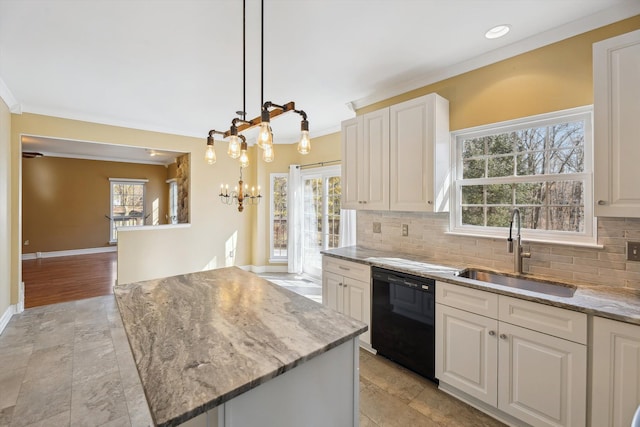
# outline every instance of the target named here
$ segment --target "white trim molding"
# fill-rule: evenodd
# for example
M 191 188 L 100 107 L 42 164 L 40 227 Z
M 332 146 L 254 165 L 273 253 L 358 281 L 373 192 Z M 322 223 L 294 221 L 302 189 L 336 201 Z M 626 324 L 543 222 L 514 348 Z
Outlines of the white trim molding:
M 8 324 L 12 316 L 17 313 L 15 305 L 10 305 L 5 311 L 0 318 L 0 334 L 3 334 L 2 333 Z
M 41 258 L 50 258 L 66 256 L 71 256 L 93 254 L 100 253 L 113 252 L 117 252 L 117 246 L 108 246 L 106 247 L 89 248 L 81 249 L 67 250 L 46 252 L 42 252 L 30 253 L 22 254 L 22 260 L 27 260 Z
M 22 114 L 21 106 L 16 99 L 2 78 L 0 76 L 0 98 L 5 102 L 9 109 L 11 113 L 18 114 Z

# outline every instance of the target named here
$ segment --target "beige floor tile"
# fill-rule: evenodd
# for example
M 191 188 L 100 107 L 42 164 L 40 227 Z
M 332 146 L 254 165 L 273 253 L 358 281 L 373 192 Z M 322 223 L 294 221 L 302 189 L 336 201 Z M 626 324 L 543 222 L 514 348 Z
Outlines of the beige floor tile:
M 70 411 L 67 410 L 59 414 L 53 416 L 44 420 L 31 424 L 25 427 L 66 427 L 70 426 Z
M 94 377 L 80 383 L 74 383 L 71 405 L 71 424 L 75 427 L 90 427 L 99 426 L 126 417 L 128 420 L 128 413 L 124 394 L 120 380 L 119 374 L 115 372 L 98 377 Z
M 386 392 L 394 396 L 407 403 L 416 397 L 426 386 L 427 380 L 412 372 L 403 368 L 388 360 L 380 356 L 365 357 L 360 366 L 360 375 Z

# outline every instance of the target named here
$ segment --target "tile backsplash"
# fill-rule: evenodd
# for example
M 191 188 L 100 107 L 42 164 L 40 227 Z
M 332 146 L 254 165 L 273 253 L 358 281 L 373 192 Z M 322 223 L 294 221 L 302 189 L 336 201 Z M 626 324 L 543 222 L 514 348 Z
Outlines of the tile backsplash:
M 482 238 L 448 235 L 449 213 L 438 214 L 382 211 L 357 211 L 357 244 L 367 248 L 394 251 L 424 256 L 436 261 L 479 266 L 491 269 L 513 271 L 513 255 L 507 252 L 506 235 L 494 238 Z M 640 241 L 640 218 L 598 218 L 598 243 L 605 247 L 601 249 L 523 242 L 524 249 L 532 254 L 530 259 L 524 259 L 524 271 L 532 273 L 594 285 L 605 285 L 640 289 L 640 262 L 626 261 L 626 241 Z M 408 224 L 408 236 L 402 237 L 402 224 Z M 374 223 L 380 223 L 380 232 L 374 233 Z

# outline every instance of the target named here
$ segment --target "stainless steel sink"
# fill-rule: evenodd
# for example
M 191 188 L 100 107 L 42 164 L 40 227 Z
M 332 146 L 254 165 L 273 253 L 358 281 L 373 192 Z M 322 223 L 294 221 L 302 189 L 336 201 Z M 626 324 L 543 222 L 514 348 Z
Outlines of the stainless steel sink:
M 458 276 L 475 280 L 539 293 L 556 296 L 565 297 L 572 297 L 576 291 L 576 287 L 572 285 L 536 280 L 508 274 L 487 271 L 475 269 L 466 269 L 459 273 Z

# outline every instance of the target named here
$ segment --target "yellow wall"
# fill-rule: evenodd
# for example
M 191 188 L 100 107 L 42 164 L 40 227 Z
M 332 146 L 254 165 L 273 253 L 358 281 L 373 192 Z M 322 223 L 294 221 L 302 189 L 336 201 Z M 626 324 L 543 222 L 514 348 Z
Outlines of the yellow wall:
M 11 304 L 11 288 L 12 268 L 13 266 L 11 256 L 12 251 L 11 240 L 11 216 L 12 212 L 11 195 L 11 146 L 10 142 L 11 128 L 11 115 L 9 109 L 2 99 L 0 99 L 0 318 L 6 313 Z
M 150 214 L 145 223 L 146 225 L 165 224 L 168 204 L 167 167 L 160 165 L 142 164 L 50 157 L 22 159 L 22 242 L 29 241 L 29 246 L 23 246 L 23 253 L 45 252 L 102 247 L 109 245 L 110 235 L 110 221 L 104 217 L 110 215 L 110 178 L 148 179 L 145 185 L 145 214 Z
M 640 15 L 492 64 L 412 91 L 360 109 L 356 113 L 361 114 L 426 94 L 435 92 L 450 101 L 450 129 L 455 130 L 522 117 L 586 105 L 593 104 L 592 61 L 592 43 L 640 28 Z

